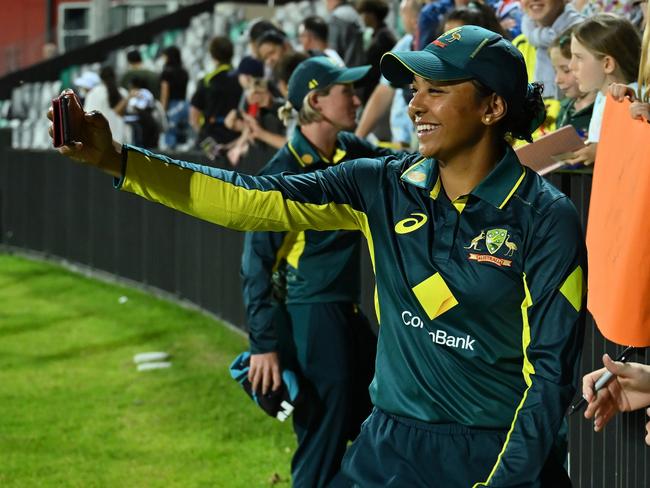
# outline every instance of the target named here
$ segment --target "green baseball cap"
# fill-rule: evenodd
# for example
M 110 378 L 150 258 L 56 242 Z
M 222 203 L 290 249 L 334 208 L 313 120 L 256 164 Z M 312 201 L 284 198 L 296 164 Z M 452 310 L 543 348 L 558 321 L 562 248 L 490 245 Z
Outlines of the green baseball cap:
M 472 25 L 465 25 L 449 30 L 420 51 L 388 52 L 382 57 L 380 67 L 385 78 L 395 85 L 403 85 L 411 83 L 415 74 L 429 80 L 438 81 L 459 81 L 475 79 L 504 98 L 510 106 L 519 106 L 524 102 L 528 88 L 528 77 L 523 56 L 511 43 L 498 34 L 484 28 Z
M 288 83 L 288 98 L 292 105 L 296 110 L 300 110 L 302 106 L 305 96 L 311 91 L 315 89 L 322 89 L 334 84 L 352 83 L 360 80 L 367 74 L 371 67 L 370 65 L 348 68 L 337 65 L 335 61 L 328 57 L 324 56 L 316 56 L 308 59 L 300 63 L 294 71 L 291 76 Z

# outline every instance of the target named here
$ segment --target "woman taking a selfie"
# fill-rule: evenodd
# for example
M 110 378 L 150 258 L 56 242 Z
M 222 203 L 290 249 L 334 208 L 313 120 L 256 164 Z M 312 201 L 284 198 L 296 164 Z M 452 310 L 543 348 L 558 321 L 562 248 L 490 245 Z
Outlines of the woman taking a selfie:
M 115 176 L 117 187 L 217 224 L 240 230 L 360 230 L 366 237 L 376 276 L 376 310 L 380 325 L 375 375 L 369 391 L 375 408 L 355 442 L 348 448 L 338 480 L 343 485 L 456 487 L 479 486 L 569 486 L 558 436 L 565 410 L 576 388 L 584 325 L 585 250 L 578 216 L 570 200 L 533 172 L 522 167 L 505 138 L 528 138 L 545 117 L 540 87 L 529 85 L 522 55 L 503 37 L 476 26 L 463 26 L 446 33 L 421 51 L 386 53 L 381 64 L 383 75 L 394 84 L 412 83 L 414 94 L 408 110 L 417 130 L 420 153 L 399 157 L 361 159 L 307 174 L 252 177 L 171 159 L 113 141 L 104 119 L 99 114 L 83 114 L 74 102 L 72 109 L 77 142 L 59 151 Z

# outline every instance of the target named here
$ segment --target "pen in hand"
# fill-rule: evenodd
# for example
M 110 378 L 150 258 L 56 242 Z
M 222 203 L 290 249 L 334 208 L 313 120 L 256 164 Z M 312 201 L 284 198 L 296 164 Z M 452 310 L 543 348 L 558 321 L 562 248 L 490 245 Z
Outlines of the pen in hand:
M 606 370 L 600 378 L 596 382 L 594 386 L 594 394 L 595 394 L 609 383 L 614 377 L 614 376 L 611 372 Z M 625 363 L 637 349 L 632 346 L 628 346 L 613 360 L 616 361 Z M 583 397 L 571 406 L 569 412 L 569 416 L 580 410 L 587 404 L 587 400 Z

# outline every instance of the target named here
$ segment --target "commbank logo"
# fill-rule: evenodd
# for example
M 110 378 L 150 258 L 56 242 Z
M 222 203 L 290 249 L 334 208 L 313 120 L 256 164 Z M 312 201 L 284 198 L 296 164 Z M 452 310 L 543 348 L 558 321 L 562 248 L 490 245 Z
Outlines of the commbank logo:
M 410 213 L 411 216 L 396 223 L 395 228 L 395 232 L 398 234 L 406 234 L 414 231 L 420 228 L 427 222 L 428 218 L 425 214 L 421 213 Z
M 428 331 L 428 335 L 430 336 L 433 343 L 453 348 L 469 350 L 474 351 L 474 344 L 476 340 L 467 334 L 463 337 L 449 334 L 445 331 L 437 328 L 435 331 Z M 401 315 L 402 321 L 404 325 L 419 329 L 424 329 L 424 321 L 419 317 L 408 311 L 403 311 Z

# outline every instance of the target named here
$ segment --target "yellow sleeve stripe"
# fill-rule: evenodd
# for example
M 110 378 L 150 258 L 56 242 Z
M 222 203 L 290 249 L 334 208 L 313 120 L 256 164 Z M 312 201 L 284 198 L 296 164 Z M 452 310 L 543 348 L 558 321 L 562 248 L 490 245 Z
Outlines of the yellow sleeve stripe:
M 174 164 L 169 164 L 135 151 L 129 151 L 126 176 L 121 188 L 150 200 L 199 218 L 231 229 L 245 231 L 299 231 L 311 229 L 316 230 L 359 230 L 363 224 L 359 217 L 366 215 L 347 204 L 328 203 L 322 204 L 302 203 L 287 199 L 278 190 L 265 190 L 249 189 L 180 167 Z
M 532 376 L 535 372 L 534 367 L 527 356 L 527 350 L 530 343 L 530 327 L 528 319 L 528 310 L 533 304 L 529 289 L 527 284 L 525 272 L 523 275 L 523 281 L 525 296 L 521 306 L 523 327 L 522 329 L 523 366 L 522 371 L 527 387 L 517 408 L 505 441 L 501 451 L 498 456 L 495 464 L 486 481 L 474 484 L 472 488 L 477 488 L 483 486 L 488 486 L 498 467 L 510 441 L 511 435 L 514 430 L 519 413 L 525 403 L 529 391 L 532 385 Z
M 296 238 L 286 258 L 288 264 L 292 266 L 293 268 L 298 269 L 299 260 L 303 253 L 305 248 L 305 232 L 301 231 L 296 234 Z
M 295 243 L 297 236 L 297 232 L 287 232 L 284 236 L 282 243 L 276 254 L 276 258 L 272 269 L 274 273 L 278 268 L 283 259 L 286 259 Z
M 579 264 L 574 271 L 569 275 L 561 286 L 559 290 L 562 294 L 571 304 L 578 313 L 581 310 L 586 288 L 584 284 L 583 270 Z
M 374 276 L 376 281 L 375 255 L 374 248 L 374 243 L 367 216 L 364 212 L 353 210 L 355 213 L 360 224 L 360 229 L 366 239 L 371 260 Z M 375 285 L 374 294 L 374 302 L 376 315 L 378 324 L 381 324 L 380 315 L 380 308 L 377 284 Z

